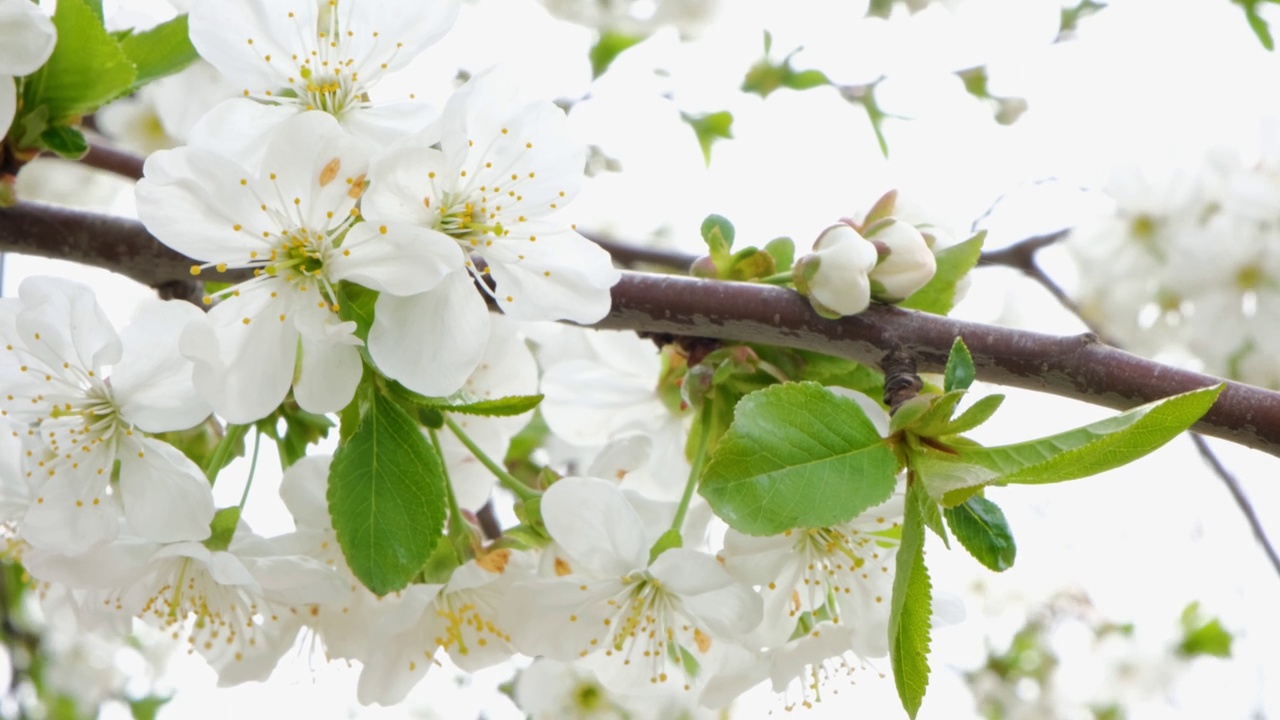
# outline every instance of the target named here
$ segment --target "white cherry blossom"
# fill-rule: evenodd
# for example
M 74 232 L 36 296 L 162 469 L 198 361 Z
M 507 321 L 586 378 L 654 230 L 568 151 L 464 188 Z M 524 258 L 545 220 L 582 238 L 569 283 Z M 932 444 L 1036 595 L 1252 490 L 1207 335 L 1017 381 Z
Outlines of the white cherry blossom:
M 868 275 L 875 266 L 878 258 L 876 247 L 848 224 L 838 224 L 823 230 L 813 247 L 814 252 L 799 259 L 793 267 L 793 276 L 797 290 L 808 298 L 815 311 L 826 317 L 838 317 L 859 314 L 869 306 L 871 297 L 871 283 Z
M 191 428 L 209 415 L 209 407 L 191 387 L 191 364 L 177 353 L 177 338 L 185 326 L 202 315 L 187 303 L 155 301 L 146 305 L 135 322 L 118 335 L 87 287 L 57 278 L 30 277 L 19 286 L 19 298 L 0 300 L 0 332 L 6 347 L 0 355 L 0 410 L 16 436 L 25 436 L 24 460 L 30 503 L 20 523 L 22 537 L 32 544 L 74 554 L 115 536 L 118 526 L 116 502 L 122 501 L 124 514 L 134 531 L 155 541 L 199 540 L 208 536 L 214 506 L 208 483 L 199 468 L 172 446 L 143 434 Z M 113 467 L 119 462 L 119 486 L 112 489 Z
M 369 221 L 388 225 L 390 236 L 411 238 L 416 242 L 445 239 L 454 245 L 452 263 L 470 273 L 508 316 L 518 320 L 570 320 L 583 323 L 596 322 L 608 312 L 611 304 L 609 289 L 621 278 L 606 252 L 554 217 L 574 196 L 582 181 L 585 149 L 570 139 L 563 112 L 548 101 L 519 105 L 515 87 L 496 74 L 485 73 L 473 79 L 452 97 L 434 130 L 399 144 L 375 165 L 362 207 Z M 385 373 L 424 395 L 444 395 L 456 388 L 475 366 L 483 350 L 489 313 L 466 275 L 452 277 L 432 291 L 409 297 L 380 296 L 369 338 L 370 354 Z M 389 351 L 406 343 L 405 328 L 414 328 L 411 338 L 417 352 L 392 355 Z
M 420 2 L 353 0 L 277 0 L 266 5 L 255 0 L 199 0 L 190 12 L 190 37 L 197 50 L 231 82 L 243 88 L 242 97 L 228 100 L 214 108 L 194 131 L 202 145 L 217 144 L 237 158 L 260 152 L 262 134 L 297 113 L 316 109 L 331 114 L 353 135 L 379 147 L 403 135 L 423 129 L 435 115 L 425 104 L 406 101 L 379 105 L 369 101 L 369 91 L 386 74 L 404 68 L 423 50 L 437 41 L 451 28 L 459 8 L 459 0 L 424 0 Z
M 258 419 L 274 411 L 291 387 L 300 406 L 312 412 L 333 412 L 348 404 L 362 373 L 354 322 L 341 320 L 337 282 L 346 279 L 383 292 L 385 297 L 422 292 L 440 282 L 452 269 L 442 259 L 453 247 L 446 238 L 388 235 L 383 227 L 358 222 L 356 203 L 365 189 L 367 160 L 359 143 L 344 133 L 330 115 L 309 111 L 287 121 L 271 136 L 261 166 L 250 170 L 219 154 L 190 146 L 150 156 L 137 189 L 139 215 L 150 231 L 170 247 L 205 263 L 192 269 L 252 270 L 254 277 L 222 293 L 227 297 L 209 312 L 204 323 L 185 332 L 181 349 L 196 362 L 195 384 L 227 421 L 241 423 Z M 383 350 L 382 358 L 400 361 L 396 353 L 413 354 L 411 342 Z
M 652 540 L 640 515 L 621 490 L 606 481 L 590 478 L 562 478 L 543 495 L 541 507 L 547 530 L 569 560 L 557 564 L 558 578 L 517 584 L 503 612 L 515 647 L 526 654 L 538 654 L 565 661 L 588 658 L 605 686 L 625 693 L 652 686 L 692 689 L 718 660 L 723 647 L 750 633 L 761 620 L 760 599 L 749 587 L 733 579 L 712 556 L 687 548 L 669 549 L 650 562 Z

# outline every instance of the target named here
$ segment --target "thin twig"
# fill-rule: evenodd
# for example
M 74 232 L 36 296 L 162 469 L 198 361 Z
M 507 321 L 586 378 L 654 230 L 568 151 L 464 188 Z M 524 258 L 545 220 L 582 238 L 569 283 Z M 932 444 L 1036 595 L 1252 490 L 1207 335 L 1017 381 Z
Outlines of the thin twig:
M 1035 252 L 1064 238 L 1070 232 L 1066 230 L 1048 235 L 1029 238 L 1001 250 L 983 254 L 980 263 L 986 265 L 1000 265 L 1017 269 L 1040 284 L 1092 331 L 1100 337 L 1104 337 L 1097 327 L 1082 315 L 1078 305 L 1043 269 L 1035 260 Z M 1229 491 L 1233 499 L 1250 526 L 1256 539 L 1271 562 L 1276 572 L 1280 576 L 1280 556 L 1268 537 L 1261 521 L 1237 478 L 1229 472 L 1203 436 L 1195 432 L 1189 432 L 1190 436 L 1201 456 Z
M 1263 549 L 1278 575 L 1280 575 L 1280 556 L 1269 540 L 1260 518 L 1252 506 L 1237 478 L 1225 467 L 1205 438 L 1197 433 L 1190 433 L 1192 440 L 1200 454 L 1227 487 L 1249 524 L 1255 537 Z

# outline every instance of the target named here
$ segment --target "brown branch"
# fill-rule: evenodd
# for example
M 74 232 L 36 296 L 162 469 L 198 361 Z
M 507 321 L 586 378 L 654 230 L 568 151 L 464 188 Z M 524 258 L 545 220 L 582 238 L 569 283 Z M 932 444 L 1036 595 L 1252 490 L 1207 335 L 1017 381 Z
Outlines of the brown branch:
M 830 321 L 815 314 L 805 299 L 788 289 L 758 284 L 722 282 L 674 276 L 627 272 L 614 290 L 611 314 L 593 327 L 634 330 L 759 343 L 818 351 L 878 367 L 886 349 L 897 347 L 912 354 L 921 372 L 941 372 L 954 339 L 961 336 L 972 353 L 979 380 L 1050 393 L 1116 409 L 1126 409 L 1171 395 L 1224 382 L 1218 378 L 1166 366 L 1099 343 L 1093 335 L 1055 336 L 961 321 L 876 304 L 862 314 Z M 153 287 L 190 279 L 191 261 L 159 244 L 135 221 L 31 204 L 0 210 L 0 251 L 21 252 L 71 260 L 114 270 Z M 1225 391 L 1195 430 L 1280 456 L 1280 393 L 1228 381 Z M 230 271 L 216 277 L 232 281 L 248 277 L 245 271 Z
M 1096 326 L 1083 316 L 1077 303 L 1047 274 L 1035 259 L 1036 252 L 1065 238 L 1069 231 L 1064 230 L 1053 234 L 1030 238 L 998 251 L 983 254 L 981 263 L 987 265 L 1001 265 L 1018 270 L 1035 280 L 1055 297 L 1064 307 L 1075 315 L 1094 333 L 1100 335 Z M 1191 432 L 1189 436 L 1204 460 L 1228 490 L 1276 572 L 1280 575 L 1280 555 L 1271 542 L 1257 513 L 1239 481 L 1223 464 L 1202 434 Z
M 605 249 L 610 255 L 615 263 L 621 267 L 631 268 L 645 264 L 687 273 L 692 264 L 700 256 L 680 251 L 652 248 L 616 241 L 590 232 L 580 231 L 583 236 Z
M 137 180 L 143 177 L 144 158 L 122 150 L 99 144 L 91 144 L 88 153 L 78 161 L 83 164 L 95 168 L 111 172 L 126 178 Z

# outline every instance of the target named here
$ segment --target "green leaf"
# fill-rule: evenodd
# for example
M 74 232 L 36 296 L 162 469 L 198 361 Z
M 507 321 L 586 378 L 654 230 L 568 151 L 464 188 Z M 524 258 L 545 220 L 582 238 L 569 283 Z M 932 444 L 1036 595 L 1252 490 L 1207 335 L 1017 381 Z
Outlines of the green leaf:
M 732 114 L 727 111 L 720 111 L 706 114 L 694 115 L 682 112 L 681 117 L 694 131 L 704 156 L 705 162 L 709 165 L 711 157 L 711 149 L 713 144 L 720 139 L 732 139 L 731 127 L 733 120 Z
M 967 390 L 972 384 L 976 376 L 975 366 L 970 353 L 961 337 L 956 337 L 950 352 L 944 371 L 944 390 L 948 392 L 956 389 Z
M 612 31 L 604 31 L 590 50 L 588 55 L 591 63 L 593 79 L 601 76 L 615 59 L 624 51 L 632 47 L 645 39 L 644 37 L 632 36 Z
M 715 214 L 711 214 L 706 217 L 700 227 L 701 236 L 708 247 L 710 257 L 716 268 L 717 274 L 727 272 L 731 261 L 730 253 L 735 236 L 734 227 L 730 221 L 722 216 Z
M 1178 654 L 1188 658 L 1204 655 L 1225 658 L 1231 657 L 1231 647 L 1234 636 L 1224 628 L 1218 618 L 1204 620 L 1201 615 L 1198 602 L 1192 602 L 1184 610 L 1181 617 L 1181 623 L 1184 629 L 1184 637 L 1177 649 Z
M 376 394 L 354 434 L 335 453 L 331 467 L 327 497 L 334 530 L 351 571 L 377 596 L 404 588 L 423 567 L 440 538 L 447 509 L 442 462 L 413 419 L 392 401 Z
M 912 719 L 916 716 L 927 688 L 930 670 L 927 659 L 930 643 L 931 611 L 931 584 L 924 560 L 924 519 L 922 515 L 923 502 L 930 502 L 917 483 L 908 487 L 905 513 L 900 544 L 896 558 L 896 568 L 889 621 L 889 649 L 895 684 L 904 709 Z
M 937 269 L 933 278 L 923 287 L 898 305 L 904 308 L 913 309 L 945 316 L 955 304 L 956 286 L 977 263 L 980 256 L 986 231 L 980 231 L 977 235 L 961 243 L 944 249 L 936 254 Z
M 773 239 L 766 244 L 764 248 L 774 259 L 777 272 L 784 272 L 790 270 L 795 258 L 795 245 L 792 239 L 788 237 L 781 237 Z
M 972 496 L 962 505 L 945 509 L 944 513 L 948 524 L 959 541 L 972 556 L 989 569 L 1000 573 L 1012 566 L 1016 556 L 1016 548 L 1013 537 L 1003 513 L 997 505 L 981 496 Z
M 474 401 L 462 404 L 444 404 L 437 406 L 439 410 L 465 414 L 492 417 L 516 416 L 534 410 L 539 404 L 544 396 L 540 394 L 528 396 L 509 396 L 495 399 Z
M 39 145 L 57 154 L 61 157 L 70 160 L 77 160 L 89 151 L 89 144 L 82 132 L 65 124 L 46 128 L 39 136 Z
M 815 383 L 784 383 L 745 396 L 736 406 L 734 420 L 712 454 L 699 489 L 716 513 L 733 528 L 751 535 L 773 535 L 795 527 L 822 527 L 840 524 L 888 498 L 893 491 L 898 464 L 894 455 L 855 401 L 837 396 Z
M 139 699 L 131 699 L 127 701 L 134 720 L 155 720 L 161 708 L 171 700 L 173 696 L 150 695 Z
M 345 321 L 352 321 L 356 323 L 355 335 L 367 343 L 368 333 L 374 318 L 374 311 L 378 292 L 350 282 L 342 281 L 338 287 L 339 316 Z M 366 352 L 362 345 L 362 355 Z
M 805 90 L 832 84 L 830 79 L 821 71 L 814 69 L 792 72 L 783 76 L 781 83 L 783 87 L 796 90 Z
M 981 397 L 971 407 L 949 423 L 941 435 L 954 435 L 963 433 L 978 427 L 992 417 L 1001 405 L 1005 398 L 1004 394 L 995 394 Z
M 49 125 L 66 124 L 129 91 L 136 77 L 136 70 L 116 41 L 105 30 L 101 19 L 86 0 L 59 0 L 53 19 L 59 39 L 48 62 L 24 83 L 24 107 L 29 112 L 43 106 L 48 108 Z
M 727 279 L 738 281 L 749 281 L 770 276 L 776 273 L 776 263 L 772 255 L 765 251 L 755 247 L 746 247 L 732 255 Z
M 188 36 L 188 20 L 185 13 L 146 31 L 131 34 L 119 42 L 120 48 L 137 69 L 131 90 L 135 90 L 150 82 L 180 71 L 196 60 L 199 56 Z
M 1103 420 L 1055 435 L 1005 446 L 983 447 L 975 445 L 954 444 L 950 453 L 923 446 L 912 459 L 913 467 L 920 472 L 931 495 L 949 505 L 953 504 L 944 495 L 953 491 L 980 485 L 1005 484 L 1038 484 L 1064 481 L 1094 475 L 1129 463 L 1162 446 L 1196 422 L 1212 405 L 1224 386 L 1219 385 L 1185 393 L 1141 406 Z

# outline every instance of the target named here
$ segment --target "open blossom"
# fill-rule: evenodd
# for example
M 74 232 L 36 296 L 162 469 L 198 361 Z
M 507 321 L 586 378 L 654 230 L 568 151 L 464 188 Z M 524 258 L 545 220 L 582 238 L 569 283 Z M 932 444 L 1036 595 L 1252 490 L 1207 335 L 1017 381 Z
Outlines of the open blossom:
M 189 649 L 202 655 L 218 673 L 220 687 L 267 678 L 297 636 L 303 613 L 297 609 L 336 598 L 343 585 L 334 572 L 316 560 L 291 553 L 273 539 L 262 539 L 241 523 L 226 550 L 213 550 L 198 542 L 159 544 L 124 536 L 75 558 L 41 552 L 29 553 L 23 558 L 35 578 L 86 591 L 86 612 L 120 618 L 135 617 L 188 644 Z
M 717 661 L 724 647 L 752 631 L 761 620 L 760 599 L 748 586 L 733 579 L 713 557 L 688 548 L 668 549 L 650 563 L 649 556 L 652 540 L 640 515 L 622 491 L 606 481 L 590 478 L 566 478 L 553 485 L 544 496 L 541 507 L 547 530 L 568 557 L 554 563 L 559 578 L 517 584 L 503 613 L 516 648 L 528 654 L 538 654 L 565 661 L 587 658 L 605 686 L 625 692 L 652 685 L 691 689 Z
M 516 89 L 497 75 L 488 72 L 473 79 L 451 98 L 436 129 L 400 144 L 374 166 L 362 208 L 368 220 L 389 227 L 388 236 L 411 238 L 418 243 L 446 241 L 453 245 L 452 263 L 474 276 L 506 314 L 518 320 L 568 320 L 589 324 L 602 318 L 611 307 L 610 288 L 621 278 L 606 252 L 554 217 L 575 195 L 583 178 L 584 148 L 569 139 L 564 113 L 548 101 L 519 106 L 515 100 Z M 369 336 L 370 353 L 385 373 L 424 395 L 444 395 L 456 389 L 476 365 L 485 345 L 488 314 L 482 297 L 477 294 L 465 274 L 440 284 L 434 290 L 410 297 L 380 296 Z M 385 349 L 413 345 L 416 352 L 382 358 Z
M 243 88 L 241 97 L 222 102 L 196 127 L 203 144 L 216 143 L 236 158 L 257 152 L 263 132 L 299 113 L 314 109 L 333 115 L 347 132 L 379 147 L 403 135 L 423 129 L 435 114 L 428 105 L 410 102 L 375 105 L 367 95 L 382 75 L 404 68 L 423 50 L 438 40 L 451 28 L 459 8 L 459 0 L 422 0 L 418 2 L 375 0 L 278 0 L 265 4 L 255 0 L 199 0 L 190 11 L 190 37 L 198 52 L 234 84 Z
M 86 286 L 56 278 L 32 277 L 22 282 L 17 299 L 0 300 L 0 332 L 6 347 L 0 355 L 0 411 L 25 445 L 24 460 L 30 503 L 20 523 L 22 537 L 33 545 L 75 554 L 116 535 L 119 522 L 111 482 L 115 465 L 119 463 L 119 496 L 127 521 L 135 532 L 156 541 L 198 540 L 208 536 L 214 506 L 208 483 L 199 468 L 172 446 L 142 434 L 190 428 L 205 418 L 210 410 L 190 384 L 191 364 L 178 354 L 176 337 L 202 313 L 186 303 L 156 301 L 145 306 L 137 320 L 118 335 Z
M 452 245 L 447 239 L 388 236 L 382 228 L 358 221 L 357 201 L 364 192 L 367 162 L 359 143 L 344 133 L 329 114 L 309 112 L 288 120 L 270 137 L 261 166 L 251 170 L 210 150 L 188 147 L 153 154 L 137 187 L 139 217 L 155 236 L 181 253 L 205 262 L 192 270 L 252 269 L 254 277 L 231 288 L 200 324 L 184 333 L 181 349 L 196 362 L 195 384 L 223 418 L 235 423 L 254 421 L 274 411 L 291 387 L 301 408 L 320 413 L 339 410 L 349 402 L 363 372 L 354 322 L 341 320 L 337 282 L 346 279 L 380 291 L 387 297 L 420 292 L 432 287 L 453 270 L 440 259 Z M 381 347 L 382 359 L 414 348 Z
M 17 108 L 16 88 L 13 77 L 24 76 L 34 72 L 48 60 L 52 53 L 56 42 L 56 30 L 51 20 L 41 12 L 39 6 L 27 0 L 0 0 L 0 139 L 7 134 Z

